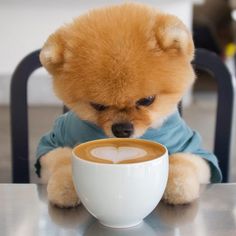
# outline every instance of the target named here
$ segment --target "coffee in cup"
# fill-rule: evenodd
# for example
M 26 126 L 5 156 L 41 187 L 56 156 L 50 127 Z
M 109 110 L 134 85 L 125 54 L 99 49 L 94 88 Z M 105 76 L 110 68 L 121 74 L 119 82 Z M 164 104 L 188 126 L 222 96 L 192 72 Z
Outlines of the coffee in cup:
M 85 160 L 99 163 L 118 164 L 128 164 L 140 162 L 149 161 L 161 156 L 165 152 L 164 147 L 155 145 L 151 142 L 144 140 L 135 140 L 134 142 L 130 142 L 130 140 L 117 138 L 115 139 L 107 139 L 104 143 L 104 140 L 98 140 L 82 144 L 77 148 L 75 150 L 75 154 L 81 158 Z

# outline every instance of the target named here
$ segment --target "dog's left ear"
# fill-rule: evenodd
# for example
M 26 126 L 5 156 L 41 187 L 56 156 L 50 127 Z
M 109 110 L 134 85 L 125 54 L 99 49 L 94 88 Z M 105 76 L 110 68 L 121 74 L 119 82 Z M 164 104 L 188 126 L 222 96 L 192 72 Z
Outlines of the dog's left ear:
M 42 64 L 47 70 L 47 71 L 53 75 L 61 68 L 62 68 L 64 61 L 65 47 L 65 43 L 61 34 L 61 31 L 59 30 L 57 31 L 51 35 L 49 37 L 45 43 L 40 53 L 39 58 L 40 56 L 40 61 Z
M 154 29 L 157 42 L 158 45 L 162 50 L 172 52 L 178 54 L 183 54 L 188 57 L 189 61 L 193 59 L 194 51 L 194 47 L 193 40 L 191 34 L 185 25 L 175 16 L 167 14 L 158 13 L 156 20 L 155 28 Z

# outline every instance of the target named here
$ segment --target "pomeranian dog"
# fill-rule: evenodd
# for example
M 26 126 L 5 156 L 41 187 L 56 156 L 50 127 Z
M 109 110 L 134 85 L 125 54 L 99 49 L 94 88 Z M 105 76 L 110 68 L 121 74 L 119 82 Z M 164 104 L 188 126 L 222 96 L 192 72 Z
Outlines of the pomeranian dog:
M 222 179 L 216 157 L 212 154 L 201 148 L 201 141 L 199 135 L 188 127 L 178 113 L 177 106 L 187 89 L 193 84 L 195 77 L 191 62 L 194 55 L 194 47 L 191 35 L 185 26 L 177 17 L 161 12 L 140 4 L 126 3 L 105 8 L 93 10 L 88 13 L 77 18 L 71 23 L 60 28 L 48 38 L 40 54 L 41 63 L 53 77 L 53 85 L 56 94 L 71 111 L 57 119 L 51 132 L 41 138 L 37 152 L 37 172 L 44 183 L 48 183 L 48 199 L 54 204 L 61 207 L 69 207 L 76 206 L 80 202 L 75 192 L 71 174 L 71 150 L 76 144 L 96 139 L 113 137 L 128 138 L 141 138 L 157 141 L 167 146 L 170 154 L 169 162 L 170 166 L 168 183 L 163 198 L 167 202 L 173 204 L 183 204 L 191 202 L 199 196 L 199 188 L 201 183 L 218 182 Z

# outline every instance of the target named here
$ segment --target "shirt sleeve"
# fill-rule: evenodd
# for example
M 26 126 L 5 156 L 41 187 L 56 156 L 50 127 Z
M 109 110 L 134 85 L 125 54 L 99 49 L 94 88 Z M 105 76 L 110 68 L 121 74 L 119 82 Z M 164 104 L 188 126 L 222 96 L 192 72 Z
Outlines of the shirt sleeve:
M 222 176 L 221 171 L 219 167 L 217 157 L 212 153 L 202 148 L 202 143 L 200 135 L 199 136 L 198 132 L 194 131 L 191 130 L 191 137 L 188 141 L 187 144 L 182 151 L 183 152 L 190 152 L 201 157 L 207 161 L 209 163 L 211 171 L 211 182 L 213 183 L 217 183 L 222 181 Z
M 40 167 L 41 169 L 40 162 L 40 157 L 44 155 L 52 150 L 57 148 L 60 147 L 64 147 L 65 143 L 64 140 L 65 132 L 65 122 L 66 114 L 64 114 L 57 118 L 53 126 L 53 129 L 49 132 L 44 135 L 40 140 L 36 151 L 36 160 L 37 158 L 35 165 L 36 170 L 36 174 L 40 177 Z
M 206 150 L 202 147 L 202 141 L 200 136 L 198 132 L 194 131 L 190 128 L 188 126 L 182 118 L 178 117 L 178 122 L 176 122 L 174 127 L 172 127 L 171 132 L 169 132 L 170 137 L 169 138 L 168 146 L 167 147 L 170 153 L 171 154 L 179 152 L 191 153 L 199 156 L 203 158 L 209 163 L 211 171 L 211 182 L 214 183 L 221 182 L 222 180 L 222 176 L 221 171 L 219 167 L 217 157 L 212 153 Z M 176 138 L 171 138 L 171 137 L 175 137 Z

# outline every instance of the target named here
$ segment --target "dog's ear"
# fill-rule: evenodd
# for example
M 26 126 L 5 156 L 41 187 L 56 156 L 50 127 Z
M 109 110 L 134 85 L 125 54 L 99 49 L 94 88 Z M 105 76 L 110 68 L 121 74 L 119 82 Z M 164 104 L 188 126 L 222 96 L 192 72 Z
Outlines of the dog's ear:
M 50 35 L 43 47 L 40 53 L 39 57 L 42 64 L 48 71 L 49 73 L 54 74 L 62 67 L 64 60 L 64 46 L 65 48 L 63 37 L 62 39 L 61 33 L 62 32 L 58 31 L 51 35 Z
M 158 14 L 156 18 L 155 30 L 154 28 L 156 38 L 158 45 L 162 50 L 167 51 L 171 51 L 174 53 L 179 53 L 183 54 L 187 56 L 189 60 L 193 60 L 194 51 L 194 47 L 193 40 L 191 34 L 185 25 L 175 16 L 167 14 L 158 13 Z

